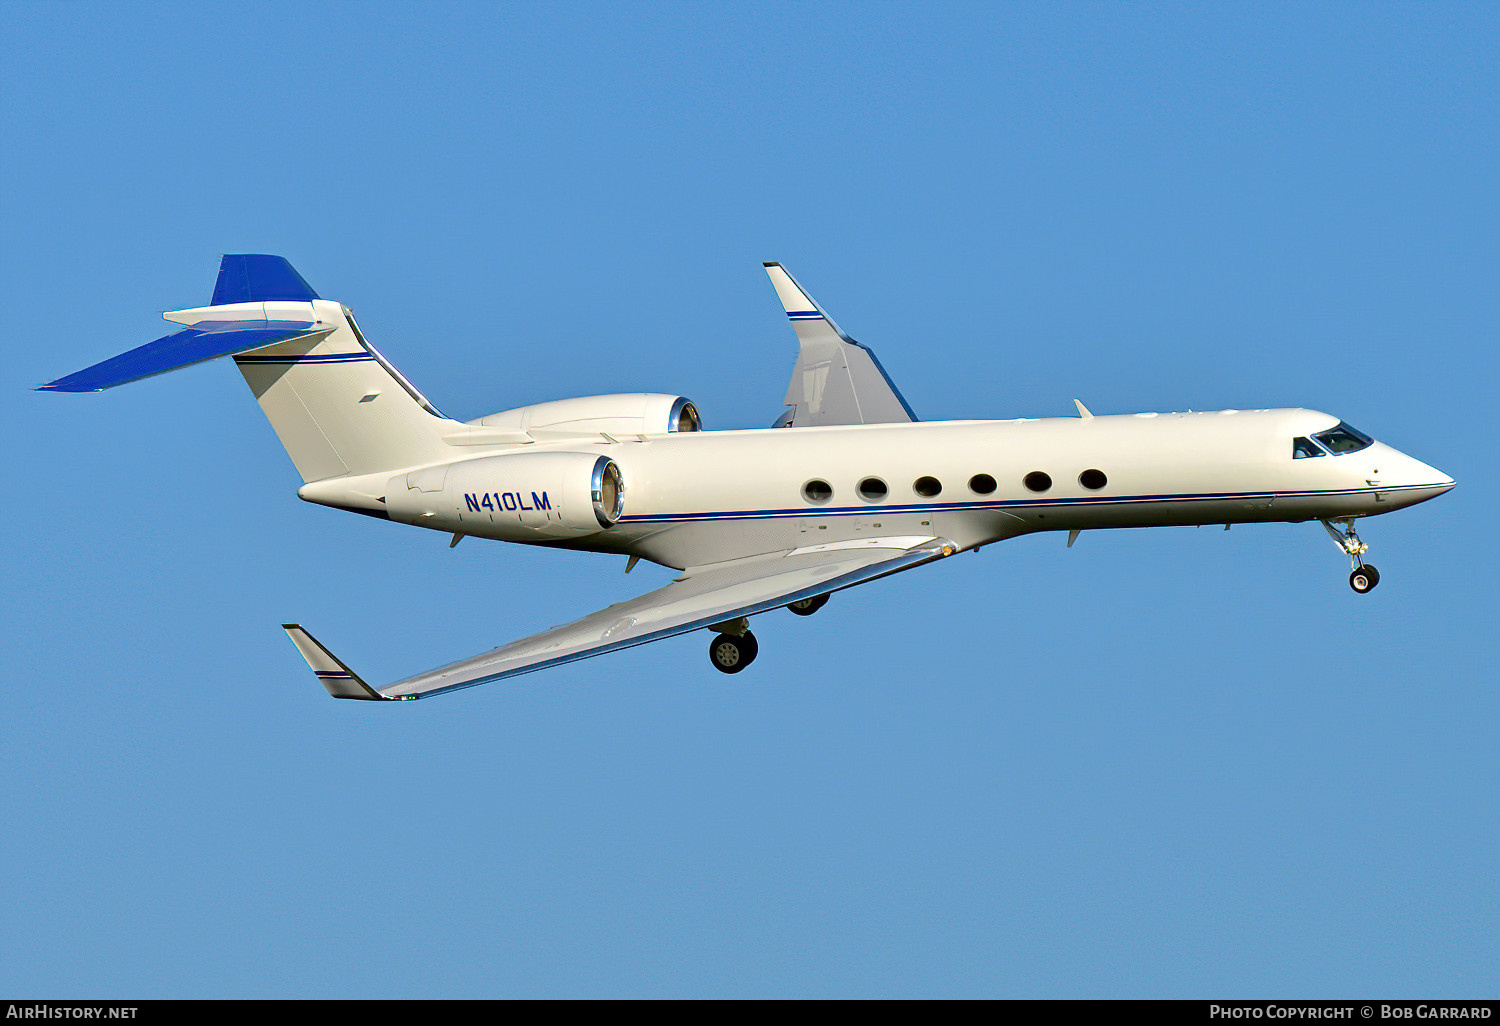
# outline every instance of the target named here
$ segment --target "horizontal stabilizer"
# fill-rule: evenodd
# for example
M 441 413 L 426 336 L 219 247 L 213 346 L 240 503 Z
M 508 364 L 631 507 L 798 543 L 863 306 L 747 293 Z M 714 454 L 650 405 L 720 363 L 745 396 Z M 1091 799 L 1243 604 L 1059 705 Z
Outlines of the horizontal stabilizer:
M 283 624 L 282 626 L 330 695 L 335 698 L 361 700 L 392 700 L 373 690 L 298 624 Z
M 280 256 L 252 254 L 227 254 L 222 257 L 220 270 L 217 278 L 212 302 L 215 306 L 238 303 L 280 300 L 306 302 L 320 298 L 285 258 Z
M 264 320 L 204 320 L 186 329 L 153 341 L 75 373 L 40 386 L 38 390 L 80 393 L 99 391 L 216 358 L 240 353 L 284 342 L 311 337 L 325 337 L 333 331 L 333 326 L 321 327 L 310 321 Z

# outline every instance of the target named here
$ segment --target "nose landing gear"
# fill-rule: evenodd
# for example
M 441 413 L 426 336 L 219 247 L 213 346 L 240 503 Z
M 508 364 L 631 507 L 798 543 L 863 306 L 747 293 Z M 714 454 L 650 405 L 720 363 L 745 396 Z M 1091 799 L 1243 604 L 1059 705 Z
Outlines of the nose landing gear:
M 1368 549 L 1368 545 L 1360 540 L 1356 532 L 1354 518 L 1346 518 L 1343 522 L 1346 527 L 1342 531 L 1327 519 L 1321 522 L 1339 548 L 1350 558 L 1352 570 L 1349 579 L 1350 586 L 1356 593 L 1364 594 L 1374 589 L 1380 581 L 1380 575 L 1375 566 L 1364 563 L 1362 556 Z
M 1350 573 L 1350 587 L 1358 593 L 1366 593 L 1374 588 L 1379 582 L 1379 574 L 1377 569 L 1372 565 L 1365 564 L 1360 566 Z

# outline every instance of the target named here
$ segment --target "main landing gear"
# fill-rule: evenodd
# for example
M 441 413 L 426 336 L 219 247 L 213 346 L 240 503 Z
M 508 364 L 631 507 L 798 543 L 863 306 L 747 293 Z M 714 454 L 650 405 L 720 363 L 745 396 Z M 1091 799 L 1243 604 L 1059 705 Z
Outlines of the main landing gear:
M 729 674 L 738 673 L 752 663 L 758 654 L 758 643 L 749 629 L 747 618 L 742 617 L 737 620 L 714 625 L 711 629 L 717 632 L 709 645 L 710 663 L 721 672 Z
M 1342 531 L 1327 519 L 1321 522 L 1336 544 L 1350 559 L 1352 568 L 1349 579 L 1350 586 L 1357 593 L 1364 594 L 1374 589 L 1379 583 L 1380 575 L 1375 566 L 1363 562 L 1362 556 L 1368 549 L 1368 545 L 1360 540 L 1356 532 L 1354 518 L 1347 518 L 1342 521 L 1345 527 Z
M 803 616 L 809 616 L 816 612 L 826 604 L 830 596 L 826 594 L 790 603 L 786 608 L 796 615 Z
M 747 617 L 712 625 L 709 629 L 715 632 L 709 646 L 709 656 L 711 664 L 720 671 L 727 674 L 738 673 L 752 663 L 758 654 L 758 642 L 750 631 Z M 798 616 L 808 616 L 818 611 L 829 599 L 828 593 L 788 604 L 787 608 Z

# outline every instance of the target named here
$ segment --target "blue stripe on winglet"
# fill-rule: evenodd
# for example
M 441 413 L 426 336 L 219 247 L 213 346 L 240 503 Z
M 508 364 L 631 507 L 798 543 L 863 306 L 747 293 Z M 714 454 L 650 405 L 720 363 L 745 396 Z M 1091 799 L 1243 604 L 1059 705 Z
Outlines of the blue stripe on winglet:
M 75 373 L 40 386 L 36 389 L 67 392 L 87 392 L 98 391 L 219 357 L 256 349 L 312 334 L 316 329 L 312 322 L 255 320 L 251 321 L 203 321 L 189 328 L 153 341 Z
M 253 354 L 235 357 L 235 363 L 243 365 L 316 365 L 339 364 L 354 362 L 375 362 L 375 357 L 368 352 L 360 353 L 327 354 L 319 355 L 282 355 L 274 356 Z
M 273 255 L 249 254 L 229 254 L 223 255 L 211 305 L 275 300 L 296 301 L 312 301 L 320 298 L 285 258 Z

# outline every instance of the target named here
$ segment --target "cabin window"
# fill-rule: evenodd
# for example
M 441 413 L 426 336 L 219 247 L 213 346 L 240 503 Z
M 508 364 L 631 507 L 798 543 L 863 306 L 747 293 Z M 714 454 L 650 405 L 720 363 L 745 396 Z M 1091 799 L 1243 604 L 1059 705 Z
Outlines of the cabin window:
M 1036 492 L 1045 492 L 1052 486 L 1052 480 L 1047 473 L 1039 471 L 1033 471 L 1023 478 L 1024 485 L 1030 490 Z
M 1081 485 L 1091 490 L 1102 489 L 1107 483 L 1107 477 L 1103 472 L 1097 469 L 1088 469 L 1081 473 L 1078 479 Z
M 820 479 L 807 481 L 802 488 L 803 497 L 810 503 L 817 504 L 824 504 L 831 500 L 833 493 L 833 489 L 829 483 Z
M 981 473 L 973 476 L 969 481 L 968 486 L 972 492 L 982 495 L 988 495 L 996 491 L 997 483 L 991 475 Z
M 1333 428 L 1311 436 L 1336 456 L 1359 451 L 1373 444 L 1373 439 L 1345 423 L 1341 422 Z
M 924 476 L 917 479 L 913 485 L 913 489 L 917 495 L 924 497 L 934 497 L 940 494 L 942 490 L 942 485 L 936 478 L 929 476 Z
M 886 497 L 888 490 L 886 483 L 878 478 L 870 477 L 859 482 L 857 489 L 860 496 L 867 501 L 874 502 L 882 501 Z
M 1297 459 L 1321 457 L 1326 455 L 1325 451 L 1306 437 L 1298 437 L 1293 440 L 1293 458 Z

